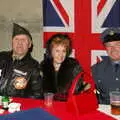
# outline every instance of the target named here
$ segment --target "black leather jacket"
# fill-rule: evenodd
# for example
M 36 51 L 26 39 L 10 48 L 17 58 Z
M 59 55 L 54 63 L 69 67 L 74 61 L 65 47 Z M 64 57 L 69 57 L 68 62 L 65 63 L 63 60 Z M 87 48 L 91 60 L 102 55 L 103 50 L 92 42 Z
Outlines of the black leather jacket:
M 30 54 L 29 52 L 25 57 L 20 60 L 14 60 L 13 62 L 12 56 L 12 52 L 0 52 L 0 94 L 3 95 L 19 97 L 30 97 L 39 98 L 41 95 L 41 78 L 39 68 L 39 63 L 35 60 L 34 60 Z M 17 78 L 20 77 L 24 77 L 27 82 L 27 86 L 24 89 L 20 90 L 16 89 L 14 85 L 16 81 L 16 77 Z

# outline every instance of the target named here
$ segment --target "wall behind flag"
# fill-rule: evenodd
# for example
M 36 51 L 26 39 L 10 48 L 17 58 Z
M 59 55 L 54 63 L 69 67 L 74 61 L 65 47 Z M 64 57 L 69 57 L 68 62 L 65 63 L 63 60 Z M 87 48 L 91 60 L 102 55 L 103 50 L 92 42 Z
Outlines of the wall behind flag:
M 27 28 L 31 33 L 33 37 L 33 40 L 34 46 L 32 54 L 37 60 L 41 61 L 41 60 L 43 56 L 43 47 L 42 49 L 43 43 L 43 14 L 42 4 L 42 0 L 37 0 L 33 1 L 27 0 L 5 0 L 0 2 L 0 51 L 7 50 L 11 49 L 10 42 L 11 44 L 12 27 L 12 23 L 15 22 Z

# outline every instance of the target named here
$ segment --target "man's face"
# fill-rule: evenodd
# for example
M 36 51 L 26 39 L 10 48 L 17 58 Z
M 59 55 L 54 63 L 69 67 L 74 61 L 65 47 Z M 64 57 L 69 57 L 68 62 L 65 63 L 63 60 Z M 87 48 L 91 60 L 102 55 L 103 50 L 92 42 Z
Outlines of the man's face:
M 120 41 L 111 41 L 113 42 L 109 42 L 105 43 L 105 46 L 108 54 L 112 59 L 116 61 L 120 61 Z
M 66 56 L 66 47 L 65 46 L 60 44 L 61 45 L 53 45 L 52 51 L 51 51 L 53 59 L 53 62 L 57 64 L 61 64 L 64 60 Z
M 13 36 L 12 43 L 13 54 L 14 54 L 18 56 L 24 56 L 28 51 L 31 46 L 31 41 L 27 35 L 20 34 L 22 35 L 16 35 L 14 38 Z

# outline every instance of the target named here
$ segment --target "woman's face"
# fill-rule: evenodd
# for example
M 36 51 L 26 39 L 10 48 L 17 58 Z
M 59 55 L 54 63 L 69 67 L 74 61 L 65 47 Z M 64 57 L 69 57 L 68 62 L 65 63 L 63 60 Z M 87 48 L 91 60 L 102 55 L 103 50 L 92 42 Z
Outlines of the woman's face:
M 66 48 L 65 46 L 61 44 L 57 45 L 55 45 L 57 44 L 53 45 L 51 53 L 52 54 L 53 62 L 56 64 L 61 64 L 64 60 L 66 56 L 66 51 L 67 53 Z

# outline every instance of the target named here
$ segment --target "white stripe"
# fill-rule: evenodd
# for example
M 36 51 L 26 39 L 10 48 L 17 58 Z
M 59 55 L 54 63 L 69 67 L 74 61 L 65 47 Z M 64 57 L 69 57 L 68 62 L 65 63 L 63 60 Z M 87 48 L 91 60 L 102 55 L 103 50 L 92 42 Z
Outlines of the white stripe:
M 97 1 L 99 0 L 92 0 L 92 8 L 91 6 L 92 10 L 92 21 L 91 19 L 92 23 L 91 22 L 92 26 L 92 33 L 100 33 L 106 28 L 101 28 L 101 27 L 106 19 L 112 8 L 116 1 L 117 0 L 107 0 L 103 8 L 99 14 L 98 16 L 97 13 L 97 6 L 100 1 L 101 0 Z
M 17 69 L 14 69 L 13 71 L 19 74 L 23 75 L 27 75 L 27 72 L 24 72 Z

